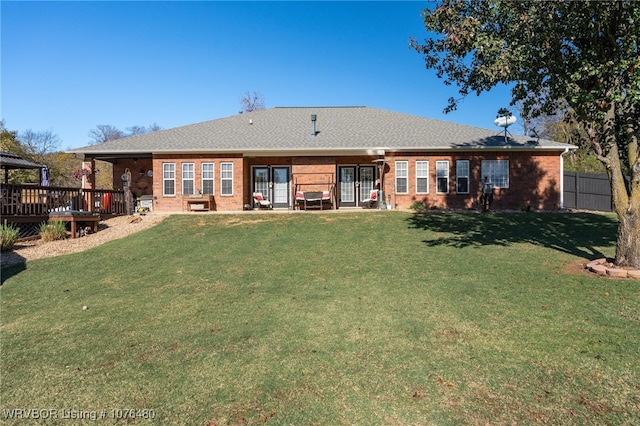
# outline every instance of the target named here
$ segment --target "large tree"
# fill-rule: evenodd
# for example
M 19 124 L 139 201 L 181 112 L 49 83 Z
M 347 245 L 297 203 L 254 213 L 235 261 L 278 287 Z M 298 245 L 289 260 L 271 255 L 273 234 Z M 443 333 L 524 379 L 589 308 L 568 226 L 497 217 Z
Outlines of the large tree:
M 18 137 L 18 132 L 16 131 L 8 130 L 5 126 L 5 121 L 0 119 L 0 151 L 4 151 L 9 152 L 22 157 L 26 156 L 26 151 L 24 146 L 19 142 Z
M 71 176 L 74 165 L 78 161 L 74 155 L 57 151 L 57 146 L 60 142 L 59 137 L 50 130 L 44 131 L 27 130 L 22 132 L 6 130 L 4 122 L 0 120 L 0 150 L 9 152 L 36 163 L 46 165 L 49 169 L 49 185 L 71 187 L 76 185 Z M 18 169 L 11 172 L 8 181 L 13 184 L 40 183 L 40 170 L 26 170 Z
M 94 145 L 126 137 L 128 135 L 119 129 L 112 125 L 97 125 L 95 129 L 91 129 L 88 134 L 91 139 L 89 143 L 92 145 Z
M 20 133 L 19 136 L 20 143 L 24 146 L 29 155 L 29 159 L 37 163 L 46 164 L 46 159 L 47 155 L 57 151 L 58 146 L 60 143 L 60 139 L 52 130 L 40 131 L 34 131 L 29 129 Z
M 145 134 L 162 130 L 162 127 L 155 122 L 147 127 L 136 125 L 126 128 L 125 132 L 112 125 L 97 125 L 95 129 L 91 129 L 88 133 L 90 140 L 89 144 L 94 145 L 127 137 Z
M 437 2 L 423 12 L 425 27 L 431 35 L 422 42 L 412 39 L 409 45 L 424 55 L 427 69 L 432 69 L 448 84 L 456 84 L 462 97 L 472 93 L 480 94 L 500 84 L 512 85 L 512 103 L 522 102 L 524 115 L 531 117 L 565 109 L 588 145 L 605 167 L 610 181 L 614 206 L 619 221 L 615 261 L 620 266 L 640 267 L 640 156 L 638 140 L 640 132 L 640 6 L 635 1 L 518 1 L 496 0 L 445 0 Z M 451 98 L 445 112 L 455 109 L 459 99 Z
M 97 125 L 95 129 L 91 129 L 87 135 L 91 138 L 89 145 L 94 145 L 123 138 L 145 134 L 162 130 L 161 126 L 154 122 L 147 127 L 136 125 L 128 127 L 123 131 L 112 125 Z M 113 189 L 113 164 L 105 161 L 96 160 L 96 169 L 99 173 L 95 179 L 95 187 L 98 189 Z

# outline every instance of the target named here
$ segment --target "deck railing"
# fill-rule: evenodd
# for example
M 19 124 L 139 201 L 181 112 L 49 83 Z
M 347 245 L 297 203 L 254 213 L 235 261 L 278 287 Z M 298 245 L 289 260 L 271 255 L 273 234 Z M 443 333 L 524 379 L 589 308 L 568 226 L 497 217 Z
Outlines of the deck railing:
M 105 215 L 123 215 L 128 213 L 125 201 L 124 191 L 42 186 L 26 185 L 0 184 L 0 211 L 3 217 L 10 216 L 44 216 L 57 211 L 74 210 L 89 211 Z

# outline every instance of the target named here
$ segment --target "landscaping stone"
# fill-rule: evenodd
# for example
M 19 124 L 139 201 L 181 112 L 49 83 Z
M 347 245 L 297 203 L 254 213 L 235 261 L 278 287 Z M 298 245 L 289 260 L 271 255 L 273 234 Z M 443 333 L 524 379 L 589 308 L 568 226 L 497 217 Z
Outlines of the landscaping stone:
M 590 262 L 585 266 L 586 269 L 601 276 L 606 276 L 614 278 L 627 278 L 640 279 L 640 270 L 636 269 L 624 269 L 615 267 L 612 263 L 608 262 L 606 258 L 600 258 L 602 259 L 597 259 Z
M 608 276 L 619 278 L 626 278 L 628 275 L 628 271 L 624 269 L 614 268 L 607 268 L 606 272 Z
M 640 279 L 640 270 L 635 270 L 628 270 L 627 273 L 628 277 L 631 278 Z
M 598 274 L 599 275 L 603 276 L 607 275 L 607 267 L 601 264 L 592 264 L 588 269 L 593 272 Z

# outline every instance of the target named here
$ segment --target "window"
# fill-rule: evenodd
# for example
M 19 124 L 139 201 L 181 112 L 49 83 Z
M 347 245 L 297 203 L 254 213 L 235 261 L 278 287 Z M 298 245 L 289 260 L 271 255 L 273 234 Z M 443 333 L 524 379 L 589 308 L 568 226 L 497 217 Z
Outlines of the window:
M 459 194 L 469 194 L 469 160 L 456 160 L 456 192 Z
M 396 187 L 395 189 L 396 193 L 408 193 L 408 161 L 395 161 L 396 183 Z
M 221 171 L 221 182 L 220 191 L 221 195 L 233 195 L 233 163 L 220 163 Z
M 416 161 L 416 193 L 429 193 L 429 180 L 428 176 L 429 170 L 429 161 Z
M 449 161 L 436 161 L 436 193 L 449 193 Z
M 182 163 L 182 195 L 192 195 L 195 193 L 194 182 L 195 175 L 194 168 L 194 163 Z
M 202 194 L 214 194 L 214 163 L 202 163 Z
M 493 185 L 494 188 L 509 188 L 509 160 L 483 160 L 481 163 L 481 168 L 482 182 L 486 176 L 489 182 Z
M 163 163 L 163 195 L 167 196 L 171 196 L 175 195 L 175 177 L 176 179 L 175 170 L 175 163 Z

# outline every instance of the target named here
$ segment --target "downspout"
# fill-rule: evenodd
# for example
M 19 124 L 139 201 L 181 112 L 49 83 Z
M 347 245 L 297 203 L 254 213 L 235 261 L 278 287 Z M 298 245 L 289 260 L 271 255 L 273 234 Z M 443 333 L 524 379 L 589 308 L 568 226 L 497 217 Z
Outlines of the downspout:
M 564 210 L 564 160 L 563 155 L 568 153 L 569 152 L 569 148 L 565 148 L 564 153 L 563 151 L 560 155 L 560 210 Z

